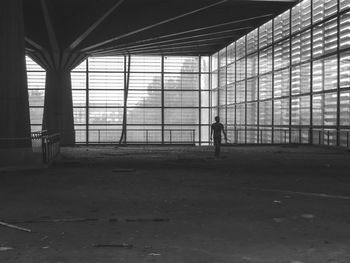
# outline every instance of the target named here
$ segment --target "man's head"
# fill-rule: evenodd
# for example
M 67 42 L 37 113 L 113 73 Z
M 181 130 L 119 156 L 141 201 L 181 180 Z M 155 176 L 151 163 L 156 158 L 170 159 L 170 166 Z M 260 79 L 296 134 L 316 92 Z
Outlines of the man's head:
M 218 124 L 220 122 L 220 118 L 221 117 L 217 116 L 216 115 L 215 120 Z

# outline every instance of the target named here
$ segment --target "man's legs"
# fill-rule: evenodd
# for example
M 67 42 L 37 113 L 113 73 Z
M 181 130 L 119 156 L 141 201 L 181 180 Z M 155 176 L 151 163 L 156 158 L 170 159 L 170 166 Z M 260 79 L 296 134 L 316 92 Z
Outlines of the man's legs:
M 215 157 L 218 158 L 220 157 L 220 152 L 221 138 L 214 138 L 215 153 Z

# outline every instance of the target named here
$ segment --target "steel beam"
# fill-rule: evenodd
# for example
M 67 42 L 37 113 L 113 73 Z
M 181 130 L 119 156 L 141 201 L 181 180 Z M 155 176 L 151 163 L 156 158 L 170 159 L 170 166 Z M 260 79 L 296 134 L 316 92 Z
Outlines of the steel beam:
M 73 49 L 77 47 L 83 40 L 91 34 L 91 32 L 95 30 L 104 20 L 120 6 L 125 0 L 121 0 L 116 3 L 103 15 L 95 22 L 84 32 L 72 42 L 72 43 L 69 47 L 69 49 Z
M 181 14 L 161 21 L 141 28 L 115 37 L 101 42 L 90 46 L 83 49 L 81 50 L 85 52 L 104 45 L 115 41 L 135 34 L 157 27 L 162 25 L 182 18 L 211 8 L 222 4 L 227 2 L 227 0 L 221 0 L 221 1 L 196 9 L 192 11 Z

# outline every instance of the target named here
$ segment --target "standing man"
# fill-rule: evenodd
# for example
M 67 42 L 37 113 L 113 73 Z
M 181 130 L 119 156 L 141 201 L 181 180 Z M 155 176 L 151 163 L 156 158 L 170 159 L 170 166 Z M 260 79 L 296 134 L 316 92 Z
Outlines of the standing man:
M 226 142 L 227 140 L 227 136 L 222 123 L 220 123 L 220 119 L 219 116 L 216 116 L 215 119 L 216 122 L 211 125 L 211 139 L 215 140 L 214 141 L 215 153 L 215 158 L 219 158 L 220 156 L 221 137 L 221 131 L 224 135 L 225 139 Z

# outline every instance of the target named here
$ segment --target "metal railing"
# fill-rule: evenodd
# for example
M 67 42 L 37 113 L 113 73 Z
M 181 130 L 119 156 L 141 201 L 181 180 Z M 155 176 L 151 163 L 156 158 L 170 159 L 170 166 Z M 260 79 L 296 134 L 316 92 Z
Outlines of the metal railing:
M 126 138 L 126 144 L 188 144 L 195 145 L 196 134 L 194 129 L 132 129 L 127 129 Z M 119 142 L 120 137 L 122 129 L 91 129 L 87 132 L 89 133 L 89 138 L 87 138 L 87 143 L 96 144 L 114 144 Z M 79 132 L 85 133 L 85 130 L 75 130 L 79 137 Z
M 49 134 L 48 130 L 44 130 L 42 131 L 32 132 L 31 134 L 32 146 L 33 152 L 40 152 L 42 153 L 42 157 L 43 163 L 49 163 L 52 161 L 59 155 L 60 151 L 60 135 L 57 133 L 53 134 Z
M 350 130 L 344 129 L 339 132 L 335 129 L 302 127 L 298 128 L 296 127 L 290 128 L 259 128 L 261 129 L 253 128 L 245 128 L 237 128 L 227 129 L 229 143 L 236 144 L 287 144 L 291 143 L 298 144 L 309 144 L 318 145 L 337 146 L 337 136 L 339 136 L 340 146 L 346 147 L 350 147 Z
M 47 130 L 42 131 L 32 132 L 29 137 L 15 138 L 0 138 L 0 143 L 2 147 L 6 149 L 6 148 L 10 149 L 14 147 L 17 148 L 29 148 L 31 143 L 32 152 L 35 154 L 37 153 L 41 155 L 42 162 L 46 164 L 51 162 L 60 152 L 60 134 L 49 134 Z
M 262 129 L 252 128 L 246 128 L 248 129 L 240 128 L 235 128 L 229 129 L 227 131 L 229 143 L 238 144 L 268 144 L 273 142 L 272 136 L 276 141 L 281 144 L 285 144 L 289 143 L 289 129 L 274 129 L 272 132 L 272 129 L 260 128 Z
M 337 141 L 337 131 L 335 130 L 320 129 L 316 129 L 312 131 L 313 139 L 313 144 L 326 145 L 330 146 L 332 145 L 336 145 Z M 347 131 L 347 148 L 349 145 L 349 131 Z
M 42 130 L 44 131 L 40 131 L 32 132 L 31 135 L 32 146 L 33 152 L 41 152 L 42 150 L 43 140 L 43 136 L 45 136 L 49 133 L 48 132 L 47 130 Z
M 49 163 L 52 161 L 59 155 L 60 151 L 60 134 L 56 133 L 56 134 L 47 135 L 43 135 L 42 138 L 42 146 L 43 162 L 45 163 Z

